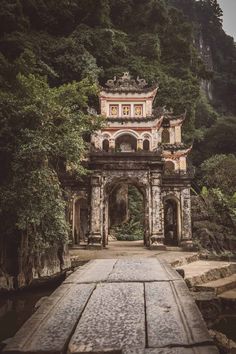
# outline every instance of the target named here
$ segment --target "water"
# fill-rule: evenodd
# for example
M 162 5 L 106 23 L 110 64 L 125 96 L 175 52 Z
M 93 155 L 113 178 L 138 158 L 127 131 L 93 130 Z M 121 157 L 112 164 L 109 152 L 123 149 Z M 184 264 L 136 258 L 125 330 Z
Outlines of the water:
M 213 329 L 220 332 L 224 334 L 230 339 L 231 339 L 236 342 L 236 316 L 225 316 L 220 319 L 220 321 L 215 325 L 214 325 Z
M 0 297 L 0 343 L 5 339 L 12 337 L 23 324 L 36 310 L 35 305 L 39 299 L 45 296 L 48 296 L 60 285 L 61 281 L 49 285 L 38 288 L 27 290 L 22 290 L 16 293 L 6 294 L 1 294 Z

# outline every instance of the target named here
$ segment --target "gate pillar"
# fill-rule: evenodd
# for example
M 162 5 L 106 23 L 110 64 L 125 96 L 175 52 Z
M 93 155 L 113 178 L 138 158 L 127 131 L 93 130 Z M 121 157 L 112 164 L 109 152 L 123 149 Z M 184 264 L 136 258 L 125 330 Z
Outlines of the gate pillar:
M 91 177 L 91 199 L 90 222 L 90 230 L 88 240 L 88 248 L 102 248 L 102 240 L 103 218 L 103 200 L 102 177 L 99 175 L 95 175 Z
M 151 200 L 152 202 L 150 206 L 152 210 L 151 211 L 150 216 L 151 214 L 151 229 L 150 244 L 150 248 L 161 249 L 165 249 L 164 243 L 164 239 L 163 220 L 162 221 L 163 215 L 163 209 L 161 195 L 161 172 L 152 172 L 151 177 Z
M 185 188 L 181 191 L 182 216 L 182 229 L 181 242 L 181 246 L 185 248 L 186 249 L 191 249 L 193 248 L 192 237 L 191 214 L 191 203 L 190 188 L 189 187 Z

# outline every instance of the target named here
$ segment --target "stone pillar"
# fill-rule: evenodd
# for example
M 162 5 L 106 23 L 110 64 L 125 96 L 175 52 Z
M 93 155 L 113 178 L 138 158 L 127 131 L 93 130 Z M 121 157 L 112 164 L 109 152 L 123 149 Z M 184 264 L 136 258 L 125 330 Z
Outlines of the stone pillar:
M 161 195 L 161 173 L 159 172 L 152 172 L 151 179 L 151 198 L 152 202 L 151 206 L 152 210 L 151 216 L 152 220 L 151 227 L 150 248 L 161 249 L 165 249 L 164 242 L 164 234 L 162 218 L 163 215 L 162 210 L 163 209 Z
M 181 126 L 179 125 L 177 126 L 175 126 L 175 143 L 181 143 Z
M 181 192 L 181 196 L 182 216 L 182 229 L 181 246 L 187 249 L 192 249 L 193 246 L 192 241 L 192 235 L 191 214 L 191 204 L 190 187 L 185 187 Z
M 149 116 L 153 115 L 152 114 L 152 100 L 150 99 L 149 98 L 146 102 L 146 108 L 145 112 L 146 110 L 144 117 Z
M 103 245 L 105 248 L 108 244 L 109 230 L 109 210 L 108 197 L 104 202 L 104 209 L 103 228 Z
M 176 142 L 175 132 L 175 128 L 171 127 L 169 130 L 170 138 L 170 144 L 175 144 Z
M 115 150 L 115 139 L 109 139 L 109 149 L 111 150 Z
M 88 248 L 102 248 L 102 236 L 103 214 L 103 206 L 102 189 L 102 185 L 101 176 L 99 175 L 93 175 L 91 178 L 91 200 L 90 223 L 90 231 L 88 241 Z
M 185 156 L 181 156 L 179 159 L 179 166 L 181 171 L 186 172 L 187 167 L 186 162 L 186 158 Z
M 144 211 L 144 219 L 145 217 L 144 224 L 145 228 L 144 237 L 144 246 L 149 247 L 150 245 L 150 231 L 151 223 L 150 225 L 151 215 L 151 209 L 150 207 L 151 203 L 151 199 L 150 186 L 149 184 L 145 186 L 144 203 L 145 206 Z
M 75 241 L 75 198 L 73 198 L 71 204 L 72 202 L 72 244 L 74 247 Z
M 137 150 L 143 150 L 143 140 L 141 139 L 137 139 Z

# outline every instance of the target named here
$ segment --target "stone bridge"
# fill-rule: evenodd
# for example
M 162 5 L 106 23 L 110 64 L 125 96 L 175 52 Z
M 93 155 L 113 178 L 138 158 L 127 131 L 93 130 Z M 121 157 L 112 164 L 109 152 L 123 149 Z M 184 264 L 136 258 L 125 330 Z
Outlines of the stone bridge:
M 34 314 L 23 326 L 11 340 L 4 350 L 5 353 L 26 353 L 30 354 L 47 353 L 56 354 L 69 353 L 152 354 L 218 354 L 217 350 L 209 336 L 206 326 L 183 280 L 178 273 L 163 261 L 153 258 L 125 258 L 121 259 L 104 259 L 91 261 L 68 277 L 64 282 L 50 297 L 45 300 Z

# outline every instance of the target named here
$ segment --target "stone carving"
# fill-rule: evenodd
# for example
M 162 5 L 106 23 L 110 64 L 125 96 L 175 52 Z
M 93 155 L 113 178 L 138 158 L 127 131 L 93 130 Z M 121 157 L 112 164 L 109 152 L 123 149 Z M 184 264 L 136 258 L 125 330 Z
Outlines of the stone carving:
M 113 90 L 115 90 L 120 91 L 118 90 L 127 91 L 139 91 L 143 89 L 147 86 L 147 83 L 145 79 L 140 79 L 138 76 L 136 80 L 132 78 L 129 72 L 124 72 L 122 76 L 118 78 L 115 75 L 114 78 L 109 80 L 106 82 L 106 86 Z

